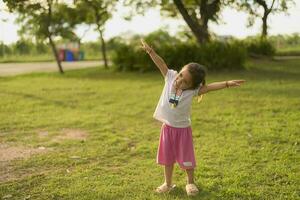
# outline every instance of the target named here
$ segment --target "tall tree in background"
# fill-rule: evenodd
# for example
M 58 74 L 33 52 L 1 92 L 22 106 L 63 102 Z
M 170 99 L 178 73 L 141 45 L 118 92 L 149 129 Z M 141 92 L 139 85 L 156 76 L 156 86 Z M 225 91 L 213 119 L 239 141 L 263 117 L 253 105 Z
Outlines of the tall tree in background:
M 252 26 L 254 23 L 256 18 L 261 18 L 262 22 L 262 28 L 261 37 L 263 38 L 267 36 L 268 34 L 268 17 L 272 12 L 272 14 L 281 12 L 286 13 L 287 13 L 288 9 L 291 5 L 294 5 L 294 0 L 238 0 L 237 2 L 236 0 L 237 9 L 245 11 L 249 13 L 248 22 L 248 26 Z
M 210 37 L 209 30 L 208 26 L 210 21 L 217 22 L 219 21 L 219 14 L 222 6 L 231 2 L 233 0 L 148 0 L 146 4 L 145 1 L 139 0 L 125 0 L 124 3 L 125 6 L 130 6 L 134 5 L 134 6 L 138 12 L 142 13 L 150 7 L 160 6 L 162 12 L 168 16 L 177 17 L 181 15 L 196 38 L 199 43 L 202 44 L 208 41 Z
M 105 68 L 108 68 L 108 64 L 106 50 L 106 45 L 103 34 L 104 34 L 104 28 L 105 24 L 112 16 L 113 11 L 115 10 L 115 6 L 117 2 L 117 0 L 76 0 L 74 2 L 77 15 L 76 19 L 74 18 L 72 19 L 77 21 L 77 23 L 84 23 L 90 25 L 96 25 L 96 31 L 98 31 L 100 40 L 101 42 L 101 50 L 104 62 Z
M 22 25 L 20 32 L 22 34 L 28 34 L 41 40 L 47 39 L 51 47 L 60 72 L 60 74 L 64 72 L 59 59 L 54 38 L 58 36 L 65 37 L 72 35 L 72 27 L 70 24 L 66 23 L 63 14 L 60 10 L 65 5 L 57 3 L 59 1 L 51 0 L 40 1 L 22 0 L 4 0 L 11 13 L 12 12 L 18 12 L 19 16 L 17 21 Z

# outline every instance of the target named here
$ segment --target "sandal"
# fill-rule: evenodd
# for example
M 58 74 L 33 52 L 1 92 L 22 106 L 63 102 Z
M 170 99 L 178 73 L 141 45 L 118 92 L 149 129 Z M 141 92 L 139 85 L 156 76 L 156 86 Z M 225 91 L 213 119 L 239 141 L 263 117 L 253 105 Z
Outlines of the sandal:
M 173 190 L 176 186 L 175 184 L 170 186 L 166 186 L 168 185 L 165 183 L 160 186 L 156 188 L 155 192 L 158 193 L 168 193 Z
M 196 185 L 194 184 L 187 184 L 186 187 L 186 191 L 188 196 L 194 196 L 198 194 L 199 192 L 199 191 Z

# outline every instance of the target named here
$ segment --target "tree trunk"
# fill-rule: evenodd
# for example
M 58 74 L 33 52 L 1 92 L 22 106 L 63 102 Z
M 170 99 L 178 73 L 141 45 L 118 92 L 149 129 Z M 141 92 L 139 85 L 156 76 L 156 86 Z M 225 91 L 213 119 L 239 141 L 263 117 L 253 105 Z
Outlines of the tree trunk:
M 100 27 L 100 25 L 98 25 L 98 30 L 100 34 L 101 45 L 102 55 L 103 56 L 105 69 L 108 69 L 108 65 L 106 53 L 106 45 L 103 37 L 103 33 Z
M 47 29 L 47 36 L 55 58 L 59 69 L 59 71 L 62 75 L 64 73 L 63 69 L 61 65 L 55 43 L 54 42 L 52 39 L 52 32 L 48 29 L 50 29 L 51 22 L 53 18 L 52 13 L 52 6 L 53 1 L 51 0 L 47 0 L 48 8 L 48 12 Z
M 263 18 L 262 16 L 262 33 L 261 37 L 265 38 L 266 36 L 267 38 L 267 28 L 268 28 L 267 24 L 267 20 L 268 14 L 267 15 L 265 11 Z
M 272 11 L 275 1 L 276 0 L 273 0 L 271 5 L 269 9 L 265 0 L 255 0 L 255 3 L 257 3 L 261 6 L 263 7 L 264 11 L 264 13 L 262 19 L 262 33 L 261 37 L 263 38 L 267 37 L 267 31 L 268 27 L 267 20 L 268 16 Z
M 62 75 L 64 73 L 63 69 L 61 65 L 61 61 L 59 59 L 58 53 L 56 47 L 56 46 L 52 39 L 51 34 L 49 37 L 48 35 L 49 42 L 53 52 L 55 58 L 59 69 L 59 71 Z
M 202 36 L 204 41 L 207 42 L 205 41 L 209 41 L 208 25 L 208 20 L 209 22 L 208 18 L 207 18 L 203 16 L 201 20 L 202 22 L 200 26 L 202 30 L 202 34 L 203 34 Z
M 207 0 L 201 0 L 199 4 L 200 10 L 200 14 L 201 16 L 200 21 L 200 25 L 203 32 L 203 36 L 205 41 L 207 41 L 209 40 L 208 25 L 208 24 L 210 17 L 212 17 L 216 11 L 215 7 L 219 4 L 219 0 L 216 0 L 212 1 L 209 5 Z
M 198 23 L 194 21 L 188 13 L 181 0 L 173 0 L 177 8 L 186 22 L 197 39 L 197 42 L 198 40 L 199 44 L 202 44 L 206 42 L 207 42 L 208 37 L 204 36 L 207 35 L 204 33 L 208 31 L 203 30 L 204 27 L 199 25 Z

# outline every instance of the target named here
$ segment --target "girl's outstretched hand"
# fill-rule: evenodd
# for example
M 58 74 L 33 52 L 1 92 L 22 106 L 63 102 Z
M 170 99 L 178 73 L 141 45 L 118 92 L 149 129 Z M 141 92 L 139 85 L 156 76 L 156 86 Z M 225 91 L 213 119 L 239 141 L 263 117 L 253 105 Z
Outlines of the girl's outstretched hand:
M 245 80 L 229 80 L 231 81 L 227 81 L 228 86 L 230 87 L 234 86 L 232 87 L 236 86 L 240 86 L 243 82 L 244 84 Z
M 142 44 L 141 48 L 147 52 L 148 54 L 152 52 L 150 51 L 154 51 L 153 50 L 143 39 L 140 39 L 140 40 Z

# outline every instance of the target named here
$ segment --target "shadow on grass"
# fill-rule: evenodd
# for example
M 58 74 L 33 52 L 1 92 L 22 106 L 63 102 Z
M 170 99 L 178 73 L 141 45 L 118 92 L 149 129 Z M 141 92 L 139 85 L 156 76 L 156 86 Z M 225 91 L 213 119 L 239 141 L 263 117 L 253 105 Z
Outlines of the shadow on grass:
M 67 104 L 66 102 L 62 101 L 52 100 L 40 97 L 41 96 L 38 96 L 30 94 L 23 93 L 19 92 L 15 92 L 1 91 L 2 94 L 4 94 L 18 96 L 32 100 L 37 100 L 42 101 L 48 104 L 52 104 L 56 106 L 60 106 L 66 108 L 64 107 L 75 108 L 77 107 L 71 104 Z
M 300 60 L 281 60 L 259 59 L 250 59 L 246 62 L 244 70 L 236 70 L 232 71 L 224 70 L 219 71 L 208 70 L 208 80 L 211 75 L 215 77 L 221 76 L 224 77 L 224 75 L 230 77 L 235 76 L 247 79 L 248 78 L 259 80 L 272 79 L 280 79 L 299 80 L 300 72 Z M 126 72 L 116 71 L 114 66 L 107 70 L 100 66 L 88 68 L 82 69 L 67 70 L 64 74 L 59 74 L 58 72 L 34 73 L 22 75 L 17 75 L 16 77 L 22 76 L 23 77 L 33 77 L 48 76 L 52 77 L 73 78 L 85 79 L 106 80 L 123 80 L 125 79 L 136 80 L 142 77 L 143 79 L 150 80 L 154 77 L 161 78 L 159 70 L 154 67 L 153 71 L 144 73 L 138 72 Z M 5 80 L 6 78 L 0 77 L 0 80 Z
M 255 96 L 274 97 L 279 97 L 277 96 L 286 97 L 292 97 L 299 98 L 300 96 L 300 88 L 287 88 L 289 89 L 284 88 L 284 83 L 281 87 L 283 88 L 277 88 L 259 87 L 259 89 L 247 88 L 243 88 L 243 90 L 239 92 L 243 93 L 247 93 L 252 94 L 250 93 L 255 93 Z
M 257 80 L 299 80 L 300 74 L 300 59 L 299 62 L 293 61 L 252 61 L 246 65 L 246 69 L 242 70 L 238 70 L 230 71 L 226 70 L 216 71 L 208 71 L 208 79 L 210 75 L 215 76 L 237 76 L 245 79 L 249 78 Z M 125 79 L 136 80 L 142 77 L 144 79 L 148 80 L 148 78 L 151 79 L 154 77 L 161 78 L 160 73 L 157 69 L 151 72 L 142 73 L 138 72 L 123 72 L 115 71 L 111 69 L 108 70 L 99 67 L 95 68 L 90 68 L 82 70 L 77 70 L 67 71 L 63 77 L 70 78 L 92 79 L 107 80 L 112 80 Z
M 171 197 L 171 199 L 195 199 L 208 200 L 227 199 L 259 199 L 262 197 L 261 196 L 251 193 L 253 194 L 244 194 L 239 192 L 235 192 L 227 193 L 226 191 L 220 191 L 218 185 L 214 185 L 213 187 L 209 189 L 202 185 L 199 185 L 200 191 L 196 196 L 187 196 L 185 189 L 186 188 L 177 188 L 171 193 L 167 195 Z
M 290 60 L 266 60 L 264 59 L 260 60 L 250 59 L 246 64 L 247 74 L 253 76 L 258 79 L 284 79 L 295 80 L 299 80 L 300 72 L 300 59 Z
M 222 70 L 216 71 L 208 70 L 207 80 L 211 78 L 209 77 L 219 78 L 223 80 L 224 78 L 233 77 L 244 79 L 259 80 L 299 80 L 300 74 L 300 60 L 283 61 L 283 60 L 278 61 L 270 60 L 250 60 L 245 64 L 246 68 L 243 70 L 233 70 L 235 71 Z M 154 69 L 154 71 L 142 73 L 140 72 L 123 72 L 117 71 L 112 68 L 107 70 L 102 67 L 96 67 L 81 69 L 68 70 L 63 74 L 59 74 L 58 72 L 34 73 L 22 75 L 18 75 L 14 77 L 24 77 L 28 78 L 37 77 L 44 77 L 42 76 L 67 79 L 70 78 L 79 79 L 102 80 L 123 80 L 140 81 L 141 77 L 145 81 L 153 81 L 153 77 L 158 80 L 162 78 L 158 69 Z M 7 81 L 12 79 L 5 77 L 0 77 L 0 81 Z
M 215 199 L 217 198 L 215 194 L 202 187 L 201 188 L 199 192 L 196 196 L 187 196 L 186 190 L 183 188 L 178 188 L 175 194 L 175 191 L 173 194 L 174 198 L 175 196 L 180 198 L 181 199 L 185 198 L 186 199 L 199 199 L 206 200 Z
M 254 68 L 246 72 L 245 75 L 253 77 L 253 79 L 262 80 L 299 80 L 300 74 L 300 69 L 299 72 L 292 72 L 275 70 L 267 69 Z
M 74 70 L 66 72 L 62 77 L 69 78 L 89 79 L 102 80 L 136 80 L 140 81 L 141 77 L 146 80 L 152 80 L 154 76 L 155 77 L 160 78 L 160 72 L 158 71 L 144 73 L 136 72 L 122 72 L 111 69 L 106 70 L 98 67 L 99 68 L 90 68 L 82 70 L 81 69 L 77 70 Z

